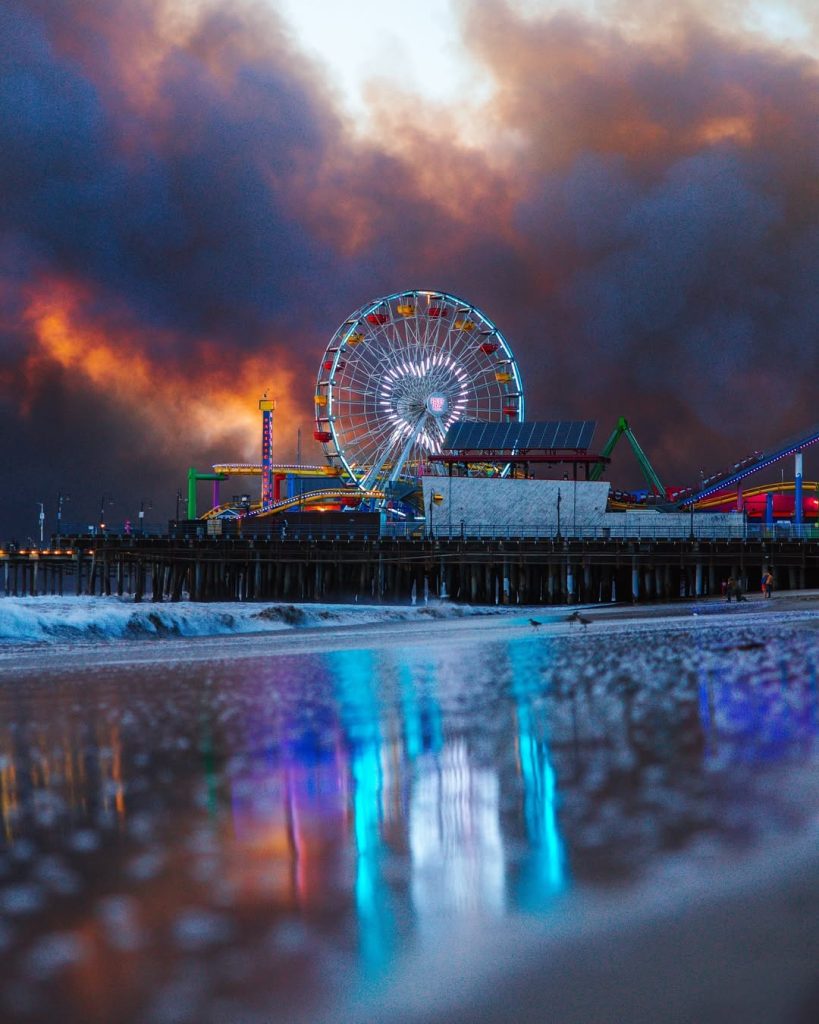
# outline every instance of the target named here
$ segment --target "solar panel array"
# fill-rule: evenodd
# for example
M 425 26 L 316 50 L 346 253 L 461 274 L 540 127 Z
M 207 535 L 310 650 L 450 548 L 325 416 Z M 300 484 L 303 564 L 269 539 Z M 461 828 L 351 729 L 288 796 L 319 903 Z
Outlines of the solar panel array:
M 481 450 L 486 451 L 509 451 L 527 449 L 574 449 L 585 450 L 590 447 L 596 427 L 596 421 L 541 421 L 500 423 L 494 422 L 455 421 L 448 430 L 442 446 L 445 451 Z

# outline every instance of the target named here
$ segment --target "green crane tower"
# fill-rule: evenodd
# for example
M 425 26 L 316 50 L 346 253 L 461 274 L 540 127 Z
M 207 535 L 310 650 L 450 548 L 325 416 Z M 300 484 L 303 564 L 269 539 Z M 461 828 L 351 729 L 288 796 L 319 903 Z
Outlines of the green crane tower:
M 650 488 L 661 498 L 666 498 L 666 490 L 644 451 L 639 444 L 626 418 L 620 416 L 615 427 L 603 448 L 601 454 L 606 457 L 610 457 L 620 438 L 625 436 L 629 443 L 636 457 L 642 472 Z M 603 464 L 596 464 L 590 472 L 590 480 L 599 480 L 603 471 Z

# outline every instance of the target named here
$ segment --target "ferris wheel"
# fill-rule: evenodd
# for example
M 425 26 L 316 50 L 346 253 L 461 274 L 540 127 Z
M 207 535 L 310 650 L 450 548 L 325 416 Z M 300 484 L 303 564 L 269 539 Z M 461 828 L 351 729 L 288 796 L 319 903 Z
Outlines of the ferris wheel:
M 315 440 L 320 441 L 330 462 L 341 465 L 364 490 L 412 480 L 426 473 L 443 472 L 439 463 L 429 462 L 429 456 L 439 453 L 448 428 L 455 420 L 506 421 L 524 418 L 524 398 L 520 372 L 510 347 L 494 323 L 475 306 L 451 294 L 434 291 L 406 291 L 377 299 L 360 307 L 337 328 L 324 354 L 317 380 L 315 398 L 316 423 Z

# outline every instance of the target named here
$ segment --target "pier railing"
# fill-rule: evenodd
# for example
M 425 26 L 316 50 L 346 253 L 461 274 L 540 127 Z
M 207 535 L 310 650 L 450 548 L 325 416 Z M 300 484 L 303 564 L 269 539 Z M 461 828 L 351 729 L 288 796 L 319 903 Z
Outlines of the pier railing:
M 697 521 L 696 516 L 692 524 L 687 515 L 654 516 L 649 523 L 635 516 L 635 522 L 608 526 L 576 526 L 553 523 L 491 525 L 466 523 L 433 525 L 431 529 L 423 523 L 390 524 L 382 528 L 381 535 L 385 537 L 414 539 L 483 540 L 520 540 L 527 539 L 599 541 L 616 540 L 757 540 L 764 541 L 799 540 L 819 540 L 819 524 L 761 524 L 749 523 L 739 518 L 736 522 L 716 524 Z

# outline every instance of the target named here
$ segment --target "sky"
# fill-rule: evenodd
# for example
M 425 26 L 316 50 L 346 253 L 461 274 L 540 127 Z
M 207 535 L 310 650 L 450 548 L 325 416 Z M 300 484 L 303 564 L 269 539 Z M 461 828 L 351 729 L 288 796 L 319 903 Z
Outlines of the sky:
M 34 534 L 41 500 L 51 526 L 58 492 L 71 494 L 65 519 L 95 522 L 102 496 L 111 501 L 109 520 L 134 518 L 142 500 L 158 522 L 172 515 L 188 466 L 259 459 L 258 399 L 266 388 L 277 398 L 275 456 L 290 460 L 302 428 L 305 461 L 322 458 L 311 439 L 313 384 L 326 342 L 347 315 L 369 299 L 407 288 L 445 289 L 478 305 L 502 330 L 519 360 L 530 418 L 596 418 L 600 446 L 619 415 L 626 415 L 665 482 L 682 486 L 819 419 L 814 396 L 819 360 L 819 15 L 811 2 L 540 0 L 346 0 L 3 0 L 0 23 L 0 539 Z M 639 484 L 635 465 L 623 459 L 612 468 L 618 486 Z

